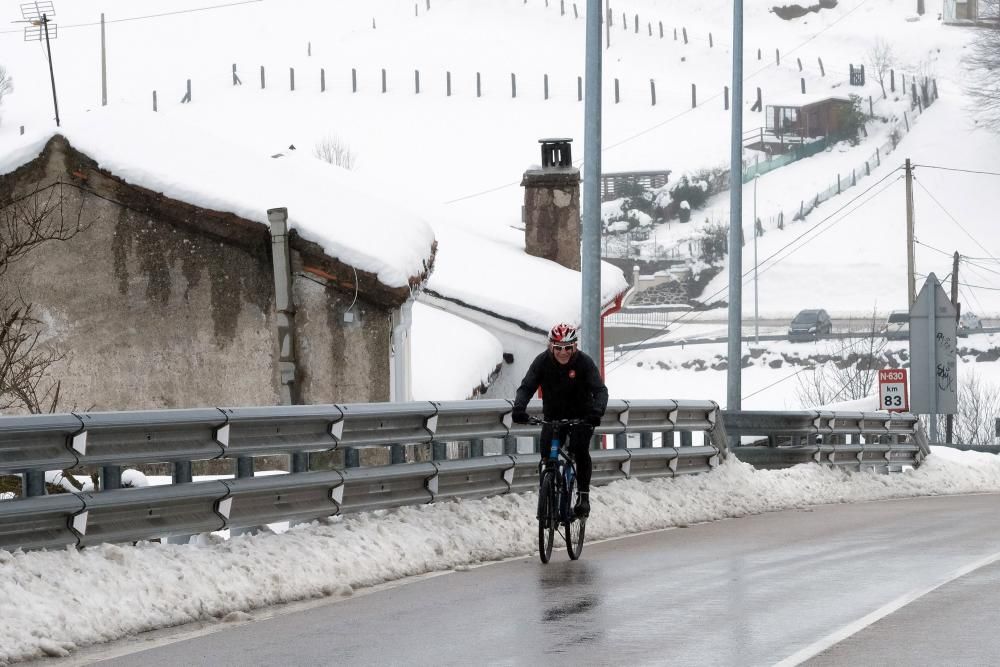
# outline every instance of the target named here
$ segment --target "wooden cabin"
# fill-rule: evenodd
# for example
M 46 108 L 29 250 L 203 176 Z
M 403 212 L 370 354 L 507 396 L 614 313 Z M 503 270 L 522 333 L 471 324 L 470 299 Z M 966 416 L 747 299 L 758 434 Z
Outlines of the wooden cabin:
M 765 111 L 766 124 L 755 137 L 749 133 L 744 147 L 771 153 L 785 153 L 793 146 L 804 143 L 808 140 L 834 135 L 844 131 L 847 118 L 853 102 L 847 96 L 813 95 L 802 95 L 786 100 L 782 100 L 766 106 Z

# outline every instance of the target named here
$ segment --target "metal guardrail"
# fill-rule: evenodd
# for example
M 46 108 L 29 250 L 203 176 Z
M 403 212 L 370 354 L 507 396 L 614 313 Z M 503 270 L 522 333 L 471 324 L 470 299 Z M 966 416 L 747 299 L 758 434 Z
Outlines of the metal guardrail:
M 187 483 L 141 488 L 29 497 L 0 502 L 0 549 L 31 549 L 160 538 L 285 521 L 305 521 L 341 514 L 534 490 L 537 485 L 538 454 L 512 454 L 472 458 Z M 539 426 L 512 424 L 510 401 L 491 400 L 444 403 L 371 404 L 157 411 L 0 417 L 0 473 L 29 473 L 70 467 L 254 456 L 267 454 L 518 436 L 538 437 Z M 614 435 L 617 449 L 594 452 L 594 484 L 710 471 L 728 453 L 728 425 L 736 435 L 766 432 L 776 438 L 880 433 L 911 439 L 918 426 L 915 417 L 860 413 L 722 413 L 712 401 L 612 400 L 597 433 Z M 786 462 L 804 460 L 817 450 L 827 454 L 823 461 L 841 465 L 857 446 L 868 457 L 880 451 L 885 460 L 919 463 L 918 448 L 911 444 L 843 445 L 825 441 L 815 446 L 766 448 Z M 664 441 L 681 431 L 681 446 L 652 447 L 652 433 L 662 432 Z M 629 433 L 640 434 L 642 449 L 624 448 Z M 691 446 L 691 432 L 706 433 L 704 446 Z M 529 413 L 540 414 L 540 402 L 529 404 Z

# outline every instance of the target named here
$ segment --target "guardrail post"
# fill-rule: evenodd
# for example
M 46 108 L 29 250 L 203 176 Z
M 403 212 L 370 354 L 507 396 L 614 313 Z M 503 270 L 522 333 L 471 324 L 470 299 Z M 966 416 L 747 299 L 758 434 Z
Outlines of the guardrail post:
M 42 496 L 46 494 L 44 472 L 38 471 L 29 471 L 22 474 L 22 497 L 31 497 Z
M 308 472 L 309 468 L 309 455 L 305 452 L 293 452 L 290 457 L 290 472 L 295 473 Z
M 506 455 L 517 455 L 517 440 L 516 436 L 507 435 L 503 439 L 503 453 Z
M 681 447 L 688 447 L 692 446 L 692 433 L 689 431 L 680 431 L 680 439 Z
M 777 437 L 770 433 L 767 437 L 768 443 L 768 447 L 777 447 L 778 445 Z
M 356 468 L 360 467 L 359 449 L 352 447 L 348 447 L 344 449 L 344 455 L 345 467 L 350 468 Z
M 653 434 L 649 432 L 640 433 L 640 448 L 652 448 L 653 444 Z
M 432 460 L 439 461 L 448 460 L 447 449 L 447 442 L 442 442 L 432 441 L 431 448 Z
M 484 456 L 484 443 L 482 439 L 472 439 L 470 442 L 470 458 L 475 458 Z
M 100 479 L 101 483 L 101 490 L 121 489 L 121 475 L 122 471 L 120 466 L 110 465 L 112 466 L 102 466 Z
M 172 480 L 173 484 L 191 483 L 193 480 L 192 461 L 181 461 L 179 462 L 175 462 L 173 467 L 174 469 Z
M 661 433 L 661 447 L 675 447 L 675 431 L 666 431 Z
M 406 463 L 405 446 L 400 444 L 394 444 L 390 446 L 390 460 L 391 464 L 401 464 Z
M 253 457 L 238 457 L 236 460 L 236 478 L 252 478 L 254 475 L 254 461 Z
M 623 432 L 614 435 L 614 449 L 627 449 L 627 435 Z

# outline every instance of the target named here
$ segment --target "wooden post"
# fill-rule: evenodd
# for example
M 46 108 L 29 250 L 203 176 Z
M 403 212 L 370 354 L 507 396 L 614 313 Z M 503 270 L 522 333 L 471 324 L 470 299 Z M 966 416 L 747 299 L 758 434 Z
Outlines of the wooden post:
M 682 27 L 683 40 L 684 44 L 688 44 L 688 38 L 687 34 L 686 27 Z
M 446 96 L 451 96 L 452 91 L 451 86 L 451 75 L 450 71 L 446 71 Z
M 678 39 L 678 35 L 676 26 L 673 30 L 673 37 L 674 41 L 677 41 Z
M 820 69 L 822 78 L 823 77 L 825 77 L 825 69 L 823 64 L 822 57 L 818 58 L 818 62 Z
M 578 101 L 583 101 L 583 81 L 582 77 L 578 76 L 577 81 Z
M 578 19 L 579 17 L 578 9 L 576 3 L 573 3 L 573 5 L 574 19 Z
M 803 71 L 803 64 L 802 66 L 801 58 L 797 58 L 797 60 L 798 68 L 800 72 Z
M 152 96 L 153 110 L 155 113 L 158 109 L 157 108 L 157 93 L 154 89 L 154 91 L 152 91 Z
M 325 86 L 326 88 L 325 79 L 325 70 L 326 69 L 322 68 L 320 70 L 320 74 L 321 92 L 325 92 Z
M 310 57 L 311 57 L 311 41 L 307 42 L 307 56 Z
M 264 66 L 260 66 L 260 79 L 261 89 L 265 89 L 265 70 Z
M 709 42 L 710 48 L 714 48 L 713 37 L 712 33 L 710 31 L 709 34 Z
M 647 23 L 648 31 L 648 36 L 652 37 L 651 36 L 653 35 L 652 27 L 651 23 Z
M 290 90 L 293 91 L 295 90 L 295 77 L 294 68 L 290 67 Z
M 565 0 L 560 0 L 560 16 L 564 16 L 565 14 Z
M 868 161 L 866 161 L 865 164 L 865 168 L 866 176 L 870 176 L 871 172 L 870 169 L 870 165 Z
M 894 70 L 890 69 L 890 92 L 895 92 L 895 75 Z
M 639 17 L 637 13 L 635 16 L 635 26 L 634 30 L 635 34 L 639 34 Z
M 800 80 L 801 93 L 804 94 L 806 93 L 806 85 L 804 77 L 803 76 Z
M 656 100 L 655 81 L 652 79 L 650 79 L 651 104 L 652 106 L 656 106 Z
M 234 63 L 232 66 L 232 78 L 234 86 L 243 84 L 237 74 L 237 65 Z
M 516 77 L 515 73 L 511 73 L 511 84 L 512 98 L 516 98 Z
M 663 25 L 662 21 L 659 21 L 659 36 L 662 40 L 664 37 L 664 32 Z
M 386 70 L 383 67 L 381 70 L 382 94 L 387 92 L 387 79 Z
M 776 65 L 780 67 L 780 50 L 775 48 Z
M 476 76 L 476 94 L 477 98 L 481 97 L 482 92 L 481 83 L 481 73 L 477 71 Z
M 352 84 L 352 92 L 355 93 L 357 92 L 357 77 L 356 68 L 352 68 L 351 72 Z
M 419 70 L 414 70 L 415 95 L 420 93 L 420 87 Z
M 191 80 L 187 78 L 186 83 L 186 93 L 182 99 L 180 103 L 190 103 L 192 98 L 191 91 Z
M 757 53 L 757 58 L 759 62 L 762 58 L 762 54 L 761 49 L 758 48 Z
M 615 78 L 614 81 L 614 88 L 615 102 L 617 105 L 620 101 L 619 79 Z
M 869 96 L 869 101 L 870 117 L 874 117 L 873 106 L 873 100 L 872 96 Z
M 696 84 L 692 83 L 691 86 L 691 94 L 692 108 L 697 108 L 696 88 Z
M 725 85 L 724 90 L 724 110 L 729 110 L 729 87 Z
M 543 79 L 544 99 L 547 100 L 549 99 L 549 79 L 547 74 L 543 74 Z

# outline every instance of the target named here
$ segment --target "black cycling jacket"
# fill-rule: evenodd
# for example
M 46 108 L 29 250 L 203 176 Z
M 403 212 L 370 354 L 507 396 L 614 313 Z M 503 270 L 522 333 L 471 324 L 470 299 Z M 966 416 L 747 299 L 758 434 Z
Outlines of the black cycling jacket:
M 603 416 L 608 400 L 608 391 L 595 363 L 588 355 L 578 350 L 566 365 L 559 364 L 550 351 L 546 349 L 533 360 L 515 396 L 514 411 L 523 410 L 538 388 L 542 388 L 543 413 L 546 420 L 568 419 L 583 419 L 590 415 Z

